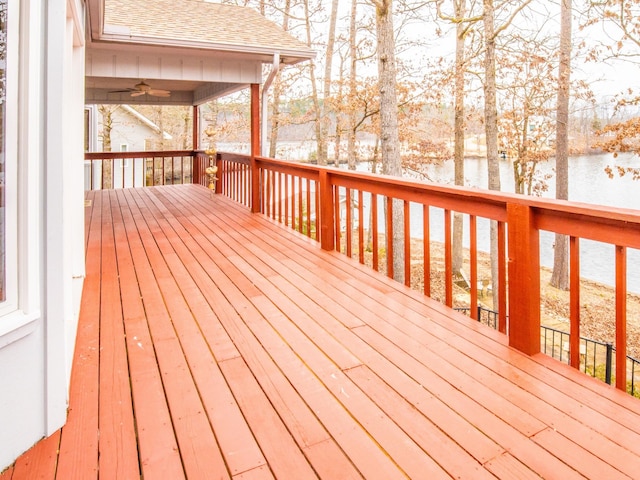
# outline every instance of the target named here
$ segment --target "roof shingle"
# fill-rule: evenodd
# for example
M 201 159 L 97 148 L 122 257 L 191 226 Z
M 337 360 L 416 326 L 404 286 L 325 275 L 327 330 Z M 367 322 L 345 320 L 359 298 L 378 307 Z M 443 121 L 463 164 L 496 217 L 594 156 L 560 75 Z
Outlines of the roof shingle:
M 147 38 L 156 42 L 163 39 L 177 41 L 181 43 L 208 44 L 231 48 L 236 47 L 243 51 L 252 49 L 295 52 L 304 58 L 312 58 L 314 54 L 313 50 L 252 9 L 244 7 L 216 3 L 200 0 L 105 0 L 104 21 L 104 33 L 108 34 L 113 32 L 139 38 Z

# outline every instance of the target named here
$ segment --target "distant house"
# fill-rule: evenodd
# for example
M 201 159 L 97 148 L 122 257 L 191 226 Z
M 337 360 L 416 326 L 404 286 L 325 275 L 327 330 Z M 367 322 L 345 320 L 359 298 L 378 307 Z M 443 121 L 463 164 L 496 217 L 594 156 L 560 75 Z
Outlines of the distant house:
M 160 144 L 166 142 L 165 146 L 174 140 L 171 134 L 163 130 L 147 117 L 130 105 L 124 104 L 109 106 L 112 125 L 110 133 L 111 151 L 116 152 L 133 152 L 157 150 Z M 113 181 L 115 185 L 121 184 L 123 178 L 132 179 L 133 183 L 131 186 L 143 186 L 145 175 L 142 158 L 133 159 L 128 158 L 114 160 Z M 85 112 L 87 121 L 86 128 L 90 135 L 90 139 L 86 147 L 86 151 L 105 151 L 103 135 L 104 129 L 102 116 L 97 105 L 86 105 Z M 85 160 L 84 167 L 85 189 L 89 189 L 91 185 L 96 185 L 100 183 L 101 169 L 92 169 L 89 161 Z M 92 182 L 90 175 L 94 177 Z
M 198 105 L 233 91 L 251 88 L 255 105 L 264 64 L 271 64 L 274 72 L 283 64 L 291 64 L 314 57 L 313 51 L 251 9 L 196 0 L 64 0 L 45 4 L 31 0 L 0 0 L 0 121 L 0 363 L 0 472 L 35 442 L 59 429 L 66 421 L 69 383 L 85 269 L 84 258 L 84 151 L 98 146 L 89 129 L 98 129 L 84 105 L 137 103 L 185 105 L 193 107 L 197 119 Z M 114 142 L 117 148 L 135 149 L 153 126 L 138 117 L 135 129 L 143 133 L 130 133 Z M 150 90 L 133 90 L 144 79 Z M 152 95 L 166 89 L 171 95 Z
M 114 105 L 110 116 L 113 123 L 110 135 L 112 151 L 124 152 L 129 151 L 145 151 L 156 150 L 161 139 L 168 142 L 173 141 L 173 135 L 162 129 L 150 119 L 128 104 Z M 85 108 L 90 111 L 89 118 L 95 119 L 96 125 L 94 131 L 95 139 L 93 143 L 96 146 L 89 151 L 104 151 L 102 116 L 98 110 L 97 105 L 89 105 Z

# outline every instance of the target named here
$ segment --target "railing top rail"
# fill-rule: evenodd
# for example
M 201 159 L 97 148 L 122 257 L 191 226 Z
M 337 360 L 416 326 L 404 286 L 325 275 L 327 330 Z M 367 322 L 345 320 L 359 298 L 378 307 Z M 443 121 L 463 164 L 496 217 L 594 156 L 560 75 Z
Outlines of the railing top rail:
M 225 161 L 230 161 L 243 164 L 249 165 L 251 161 L 251 157 L 246 154 L 232 153 L 222 152 L 218 152 L 221 159 Z
M 126 152 L 85 152 L 85 160 L 119 159 L 128 158 L 145 158 L 162 157 L 193 156 L 196 152 L 192 150 L 168 150 L 164 151 L 142 151 L 132 152 L 134 151 Z
M 396 177 L 293 162 L 260 157 L 256 159 L 260 166 L 304 172 L 307 176 L 324 170 L 332 184 L 400 199 L 449 209 L 500 221 L 506 221 L 506 204 L 524 205 L 533 209 L 536 228 L 612 244 L 611 228 L 616 228 L 615 244 L 632 248 L 640 248 L 640 210 L 599 205 L 545 198 L 533 197 L 510 193 L 451 185 L 436 184 L 431 182 Z

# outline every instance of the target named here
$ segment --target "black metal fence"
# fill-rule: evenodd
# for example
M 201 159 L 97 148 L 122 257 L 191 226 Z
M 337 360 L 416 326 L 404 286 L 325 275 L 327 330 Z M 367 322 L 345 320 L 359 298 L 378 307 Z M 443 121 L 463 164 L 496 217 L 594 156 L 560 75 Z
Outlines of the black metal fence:
M 615 383 L 615 347 L 611 344 L 583 337 L 580 337 L 580 370 L 609 384 Z M 564 363 L 569 363 L 569 345 L 570 333 L 546 326 L 541 326 L 541 351 L 546 354 Z M 627 392 L 636 397 L 640 398 L 640 387 L 635 386 L 640 378 L 640 360 L 627 356 L 628 368 Z M 497 329 L 498 313 L 478 305 L 477 315 L 478 321 L 492 328 Z M 455 309 L 469 316 L 471 310 L 467 307 Z

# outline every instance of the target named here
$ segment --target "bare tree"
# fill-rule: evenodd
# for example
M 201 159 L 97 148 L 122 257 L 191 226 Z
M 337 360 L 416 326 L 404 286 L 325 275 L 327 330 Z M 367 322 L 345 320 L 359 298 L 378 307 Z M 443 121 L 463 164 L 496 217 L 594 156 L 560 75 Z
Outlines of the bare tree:
M 272 103 L 271 126 L 269 137 L 269 157 L 275 158 L 277 145 L 278 135 L 281 121 L 280 104 L 283 87 L 283 81 L 281 72 L 277 72 L 272 91 Z M 284 31 L 289 31 L 290 12 L 291 4 L 290 0 L 286 0 L 285 3 L 283 13 L 282 27 Z M 264 12 L 264 5 L 261 1 L 261 12 Z
M 560 50 L 559 57 L 557 99 L 556 146 L 556 199 L 568 200 L 568 156 L 569 152 L 568 137 L 569 110 L 572 37 L 572 0 L 561 0 Z M 568 240 L 567 235 L 555 234 L 554 265 L 550 282 L 552 286 L 564 290 L 569 289 Z
M 465 76 L 467 65 L 465 40 L 469 30 L 480 18 L 467 18 L 467 0 L 452 0 L 453 6 L 453 16 L 443 14 L 442 5 L 445 0 L 438 0 L 437 5 L 438 17 L 442 20 L 455 24 L 456 29 L 455 38 L 454 92 L 454 184 L 464 186 L 465 129 Z M 456 275 L 463 267 L 463 218 L 461 214 L 454 213 L 452 244 L 452 269 Z
M 333 54 L 335 45 L 337 15 L 338 13 L 338 0 L 332 0 L 325 58 L 325 68 L 323 86 L 323 101 L 320 106 L 320 136 L 317 140 L 318 146 L 318 164 L 327 164 L 328 125 L 329 121 L 328 103 L 331 96 Z
M 484 104 L 485 132 L 488 172 L 488 188 L 492 190 L 501 190 L 498 153 L 497 134 L 498 130 L 497 126 L 496 73 L 496 62 L 495 57 L 496 51 L 495 11 L 493 0 L 483 0 L 483 16 L 485 52 L 484 63 Z M 490 228 L 490 248 L 492 279 L 492 286 L 493 304 L 498 306 L 498 290 L 499 286 L 498 275 L 498 235 L 497 222 L 492 221 Z
M 393 0 L 371 0 L 376 9 L 376 27 L 380 106 L 380 129 L 382 169 L 383 174 L 398 176 L 402 176 L 397 110 L 398 106 L 396 87 L 396 74 L 395 41 L 393 23 Z M 396 281 L 404 282 L 403 213 L 401 202 L 395 201 L 386 208 L 392 208 L 393 232 L 387 232 L 387 235 L 391 234 L 393 238 L 393 277 Z
M 348 165 L 349 169 L 355 170 L 356 166 L 356 112 L 353 106 L 353 100 L 356 96 L 357 88 L 357 62 L 358 58 L 356 44 L 356 37 L 357 29 L 356 25 L 357 5 L 357 0 L 352 0 L 350 15 L 349 38 L 349 57 L 350 61 L 349 80 L 349 102 L 350 106 L 348 118 L 347 147 Z
M 104 152 L 108 152 L 112 151 L 111 138 L 111 132 L 114 124 L 113 113 L 120 105 L 99 105 L 98 110 L 102 117 L 102 132 L 101 132 L 103 148 L 102 148 Z M 108 189 L 112 188 L 113 176 L 113 165 L 111 161 L 106 161 L 102 160 L 102 184 L 103 188 Z

